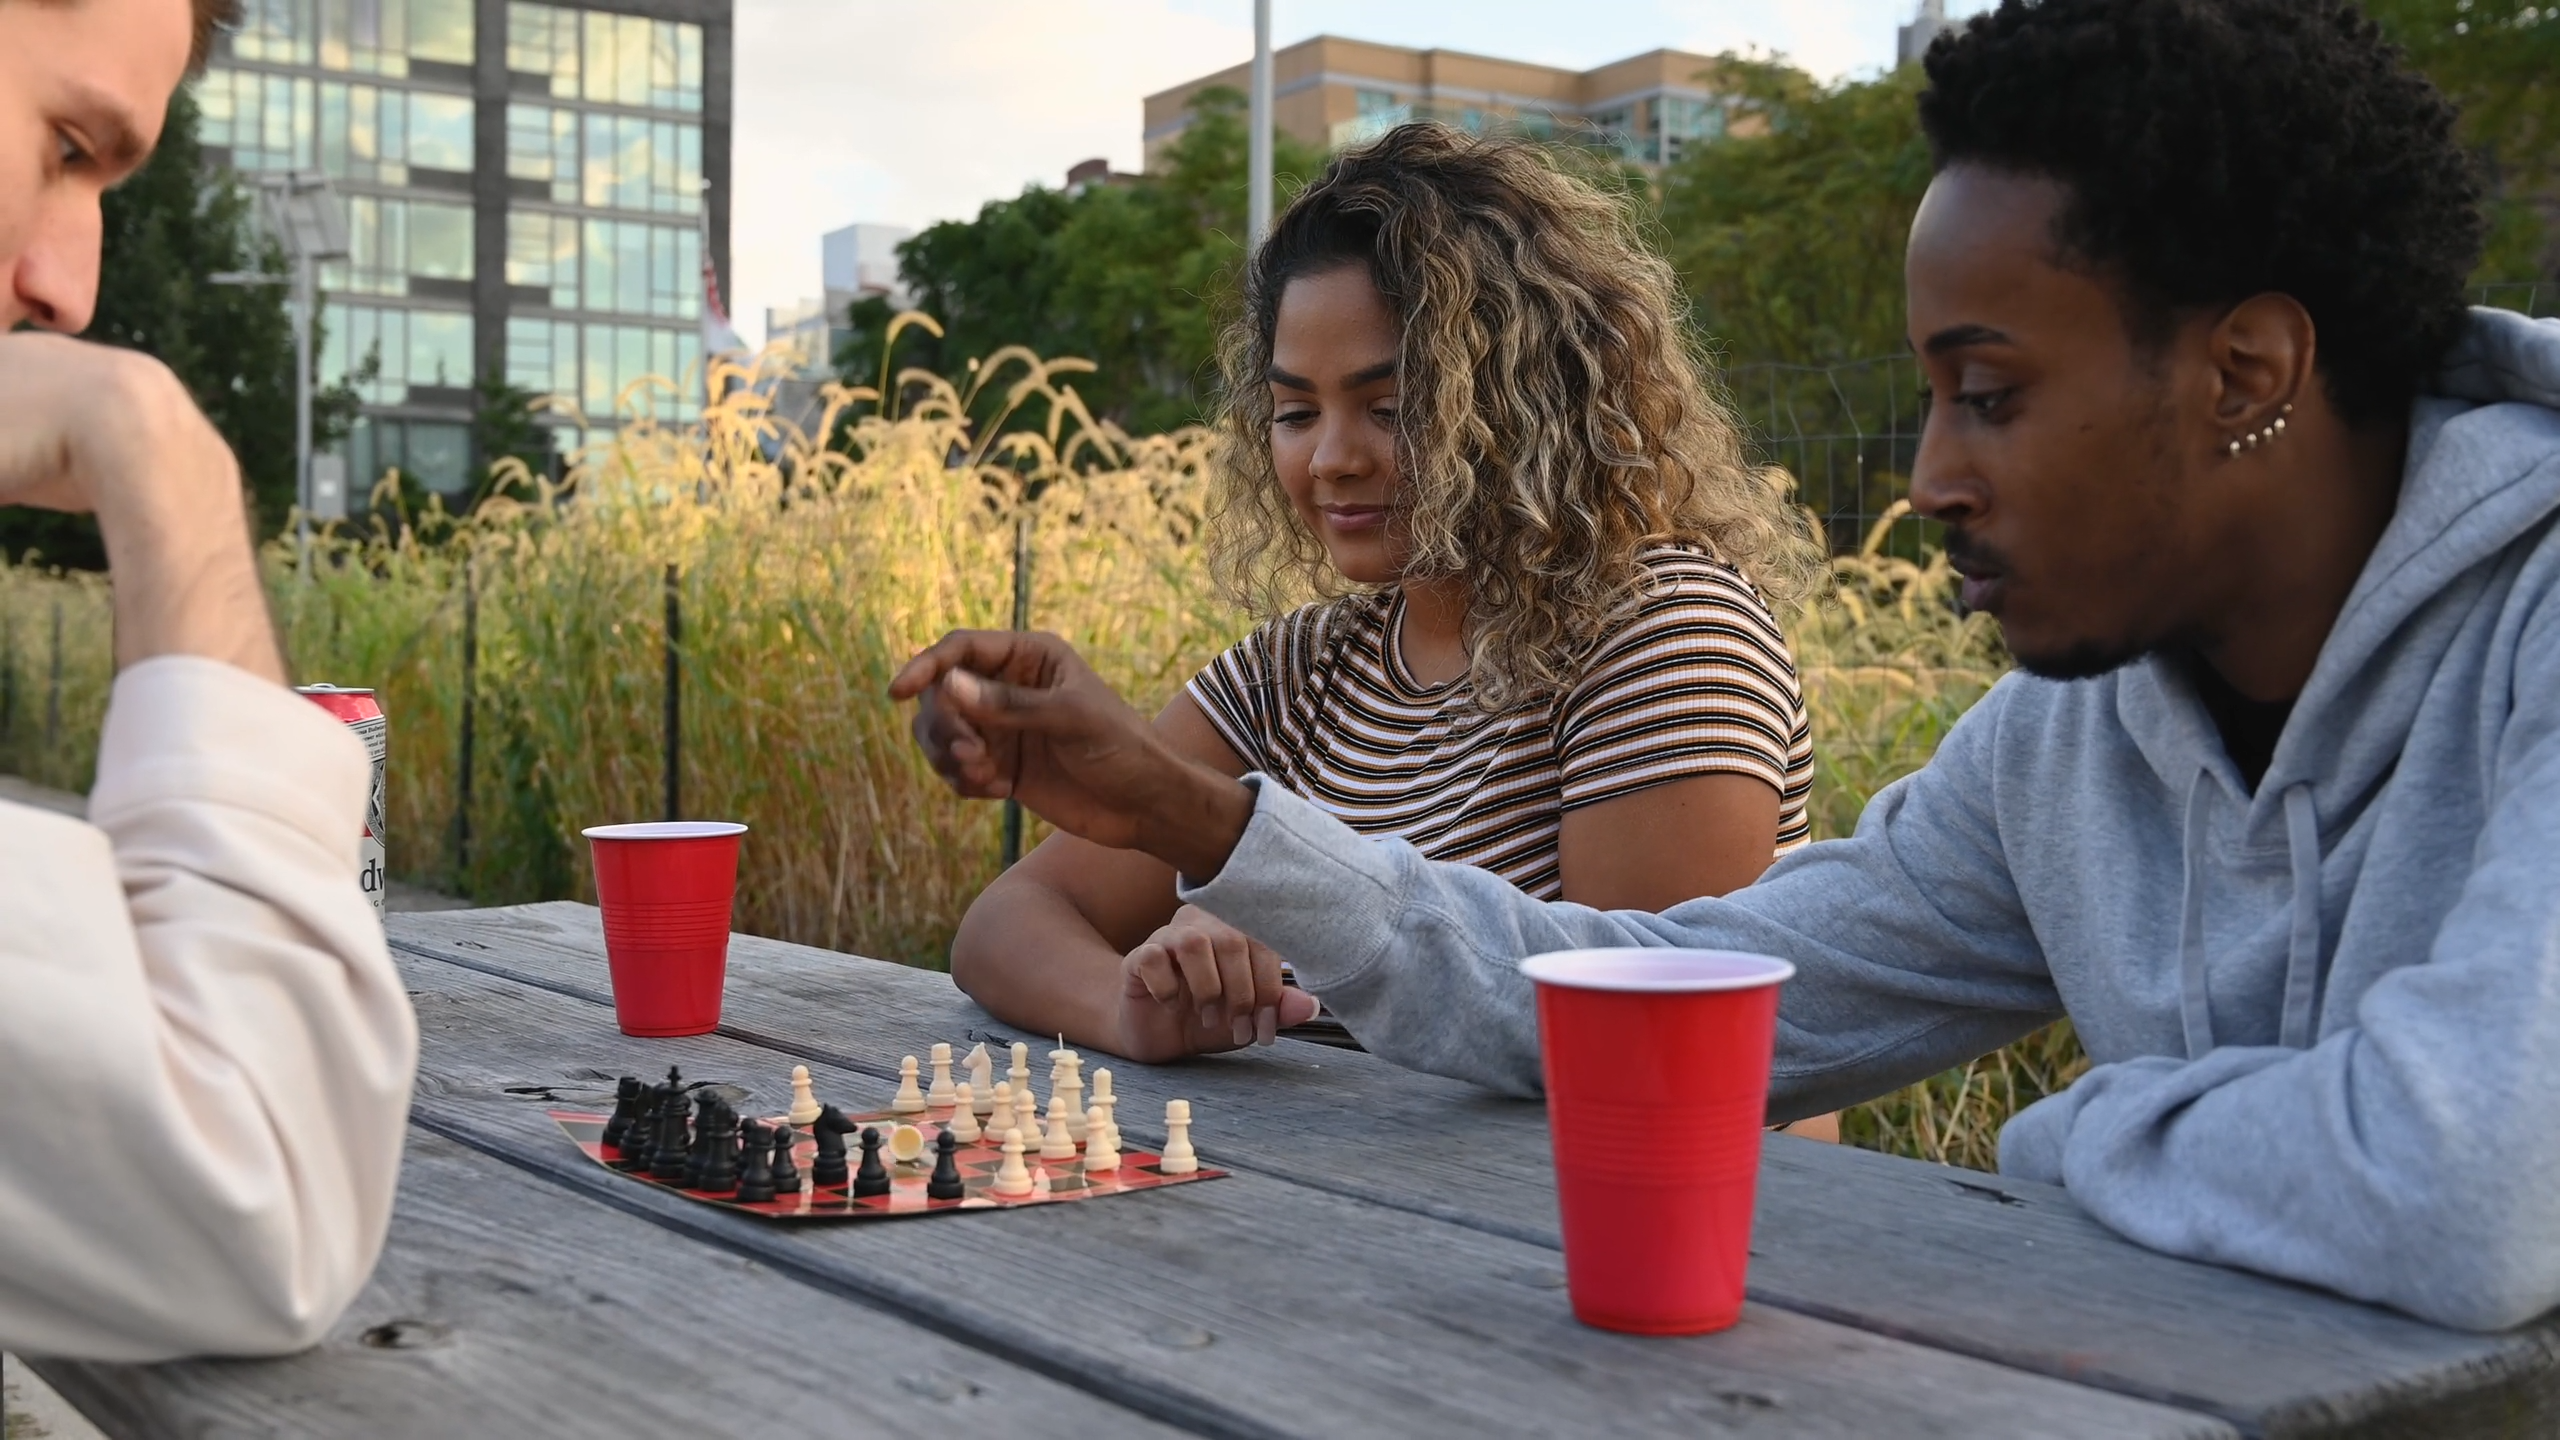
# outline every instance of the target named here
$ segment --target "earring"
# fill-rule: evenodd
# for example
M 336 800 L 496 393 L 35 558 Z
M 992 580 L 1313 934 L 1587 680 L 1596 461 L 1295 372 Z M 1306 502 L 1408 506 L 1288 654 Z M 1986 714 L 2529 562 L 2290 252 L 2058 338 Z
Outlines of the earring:
M 2226 442 L 2227 455 L 2231 458 L 2236 458 L 2246 450 L 2254 450 L 2261 444 L 2270 443 L 2287 429 L 2286 417 L 2291 413 L 2294 407 L 2288 402 L 2282 406 L 2280 414 L 2268 426 L 2257 432 L 2246 432 L 2243 437 Z

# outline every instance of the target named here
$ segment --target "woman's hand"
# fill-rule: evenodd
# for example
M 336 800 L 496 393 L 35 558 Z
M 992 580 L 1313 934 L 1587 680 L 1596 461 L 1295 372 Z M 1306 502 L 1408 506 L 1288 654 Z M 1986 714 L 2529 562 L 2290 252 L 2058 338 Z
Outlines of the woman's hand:
M 1279 1029 L 1311 1020 L 1319 1008 L 1314 997 L 1281 984 L 1281 956 L 1201 909 L 1186 904 L 1162 927 L 1127 955 L 1123 963 L 1117 1053 L 1146 1063 L 1273 1042 Z

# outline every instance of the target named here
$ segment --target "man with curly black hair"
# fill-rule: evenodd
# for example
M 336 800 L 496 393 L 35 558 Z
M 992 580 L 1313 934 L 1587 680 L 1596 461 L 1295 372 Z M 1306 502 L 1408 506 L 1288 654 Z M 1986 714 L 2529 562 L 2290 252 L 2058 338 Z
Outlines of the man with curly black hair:
M 2516 1120 L 2560 1111 L 2560 375 L 2560 325 L 2462 306 L 2481 232 L 2476 183 L 2444 101 L 2346 0 L 2010 0 L 1931 47 L 1922 116 L 1937 164 L 1908 246 L 1909 330 L 1934 398 L 1912 481 L 1915 507 L 1943 524 L 1968 604 L 1995 613 L 2021 666 L 1960 721 L 1929 766 L 1876 796 L 1853 837 L 1797 851 L 1750 888 L 1654 916 L 1534 903 L 1493 877 L 1359 837 L 1281 788 L 1171 763 L 1065 646 L 1044 638 L 955 635 L 902 673 L 927 753 L 965 794 L 1011 794 L 1078 834 L 1151 851 L 1185 875 L 1183 896 L 1294 960 L 1300 978 L 1371 1048 L 1403 1063 L 1524 1093 L 1539 1085 L 1534 999 L 1512 962 L 1530 953 L 1606 944 L 1755 949 L 1798 965 L 1782 1000 L 1771 1117 L 1811 1114 L 1907 1085 L 2069 1014 L 2094 1064 L 2073 1087 L 2017 1114 L 2001 1139 L 2004 1172 L 2062 1184 L 2100 1220 L 2157 1249 L 2302 1280 L 2464 1328 L 2506 1327 L 2560 1304 L 2560 1143 Z

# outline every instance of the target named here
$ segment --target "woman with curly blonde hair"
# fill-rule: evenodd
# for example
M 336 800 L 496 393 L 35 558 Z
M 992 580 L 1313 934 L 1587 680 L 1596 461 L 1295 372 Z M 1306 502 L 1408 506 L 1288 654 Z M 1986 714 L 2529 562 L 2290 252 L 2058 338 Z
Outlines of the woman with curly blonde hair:
M 1640 239 L 1624 204 L 1559 171 L 1540 150 L 1417 123 L 1339 158 L 1288 207 L 1248 268 L 1242 313 L 1222 345 L 1224 440 L 1210 550 L 1217 578 L 1262 624 L 1175 697 L 1155 724 L 1176 751 L 1235 775 L 1259 770 L 1370 833 L 1402 836 L 1431 858 L 1477 864 L 1538 897 L 1646 911 L 1743 886 L 1805 837 L 1810 738 L 1794 665 L 1774 612 L 1808 591 L 1821 558 L 1778 485 L 1751 468 L 1687 329 L 1670 267 Z M 953 978 L 1002 1020 L 1145 1061 L 1263 1041 L 1316 1015 L 1316 1001 L 1283 985 L 1281 957 L 1178 901 L 1165 864 L 1062 834 L 1049 838 L 973 903 L 953 944 Z

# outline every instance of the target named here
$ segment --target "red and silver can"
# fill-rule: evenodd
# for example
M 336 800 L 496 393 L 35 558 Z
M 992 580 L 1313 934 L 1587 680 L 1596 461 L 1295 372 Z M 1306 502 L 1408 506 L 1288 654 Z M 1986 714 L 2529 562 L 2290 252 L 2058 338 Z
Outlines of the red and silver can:
M 385 866 L 387 719 L 372 690 L 321 684 L 295 688 L 351 728 L 366 747 L 371 763 L 371 785 L 360 852 L 358 877 L 361 887 L 380 914 L 384 906 L 387 878 Z

